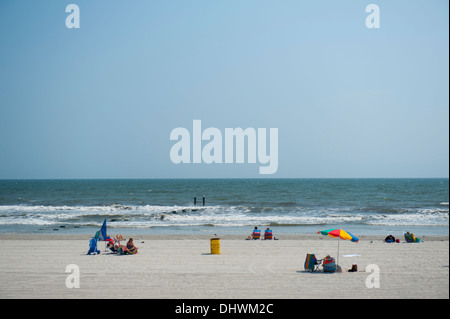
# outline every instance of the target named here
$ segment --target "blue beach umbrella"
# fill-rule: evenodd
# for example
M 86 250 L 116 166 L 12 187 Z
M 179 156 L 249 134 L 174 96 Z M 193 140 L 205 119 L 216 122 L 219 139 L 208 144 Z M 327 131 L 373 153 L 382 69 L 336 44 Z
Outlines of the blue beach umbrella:
M 107 232 L 106 219 L 105 219 L 102 226 L 100 230 L 99 236 L 99 240 L 102 241 L 106 241 L 107 237 Z

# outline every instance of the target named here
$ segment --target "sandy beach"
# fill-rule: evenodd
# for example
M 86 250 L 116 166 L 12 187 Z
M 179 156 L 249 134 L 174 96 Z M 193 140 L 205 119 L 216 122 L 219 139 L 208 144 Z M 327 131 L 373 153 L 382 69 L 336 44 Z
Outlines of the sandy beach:
M 99 242 L 100 255 L 87 255 L 89 235 L 0 235 L 0 298 L 121 298 L 214 299 L 249 298 L 253 299 L 332 298 L 449 298 L 449 246 L 448 237 L 423 237 L 421 243 L 407 244 L 402 237 L 402 243 L 386 244 L 381 237 L 361 237 L 358 243 L 340 240 L 339 264 L 344 272 L 330 274 L 321 272 L 309 273 L 303 269 L 306 253 L 314 253 L 319 259 L 329 255 L 337 257 L 338 240 L 318 235 L 286 236 L 277 241 L 248 241 L 232 236 L 221 237 L 221 255 L 210 255 L 210 237 L 197 235 L 185 236 L 139 236 L 127 235 L 126 238 L 133 237 L 140 254 L 124 256 L 115 255 L 105 251 L 105 242 Z M 67 288 L 66 281 L 73 271 L 66 272 L 67 265 L 76 265 L 79 270 L 79 288 Z M 376 273 L 375 269 L 379 269 L 379 288 L 374 287 Z M 356 263 L 359 272 L 346 272 Z

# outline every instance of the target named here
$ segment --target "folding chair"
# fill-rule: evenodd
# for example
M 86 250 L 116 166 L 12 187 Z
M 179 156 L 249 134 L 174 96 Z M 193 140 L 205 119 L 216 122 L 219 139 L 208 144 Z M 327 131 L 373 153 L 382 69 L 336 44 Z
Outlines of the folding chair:
M 320 270 L 319 268 L 322 263 L 322 260 L 317 260 L 314 254 L 307 254 L 306 257 L 304 266 L 305 270 L 312 272 Z
M 416 241 L 414 235 L 414 234 L 408 232 L 404 234 L 406 242 L 409 243 L 414 243 Z
M 272 230 L 265 230 L 264 237 L 265 240 L 269 240 L 273 239 L 273 237 Z
M 90 239 L 89 244 L 89 249 L 87 254 L 89 255 L 92 254 L 100 254 L 100 249 L 99 251 L 97 247 L 98 237 L 99 239 L 98 233 L 100 232 L 97 232 L 95 236 Z
M 256 240 L 260 239 L 261 235 L 261 234 L 260 230 L 254 230 L 252 233 L 252 239 L 256 239 Z

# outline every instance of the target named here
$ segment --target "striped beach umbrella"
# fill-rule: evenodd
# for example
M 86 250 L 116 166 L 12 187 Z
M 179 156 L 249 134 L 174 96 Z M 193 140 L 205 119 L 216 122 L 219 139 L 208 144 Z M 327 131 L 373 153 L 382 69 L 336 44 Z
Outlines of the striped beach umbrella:
M 321 235 L 329 236 L 334 238 L 338 238 L 338 246 L 337 263 L 336 263 L 338 266 L 339 258 L 339 245 L 340 239 L 347 240 L 349 240 L 353 242 L 357 242 L 360 240 L 359 239 L 350 233 L 341 229 L 326 229 L 328 230 L 319 231 L 318 234 L 323 234 Z
M 341 229 L 329 229 L 327 230 L 320 231 L 317 233 L 327 236 L 328 234 L 328 236 L 336 238 L 337 237 L 341 239 L 347 240 L 351 240 L 353 242 L 357 242 L 360 240 L 359 239 L 350 233 Z

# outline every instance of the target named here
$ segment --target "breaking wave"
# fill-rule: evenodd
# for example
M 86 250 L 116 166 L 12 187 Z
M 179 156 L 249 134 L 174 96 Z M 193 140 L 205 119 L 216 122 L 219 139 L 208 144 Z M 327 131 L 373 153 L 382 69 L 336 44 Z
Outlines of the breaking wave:
M 434 208 L 399 208 L 395 209 L 383 207 L 371 208 L 345 207 L 317 208 L 297 207 L 290 202 L 276 207 L 250 206 L 208 206 L 204 207 L 190 206 L 125 205 L 114 203 L 109 205 L 91 206 L 78 206 L 8 205 L 0 206 L 0 225 L 63 225 L 75 227 L 98 226 L 104 219 L 108 219 L 108 227 L 127 228 L 135 228 L 199 226 L 250 226 L 254 225 L 281 226 L 324 225 L 330 224 L 359 225 L 421 226 L 426 225 L 449 226 L 449 209 L 441 206 Z

